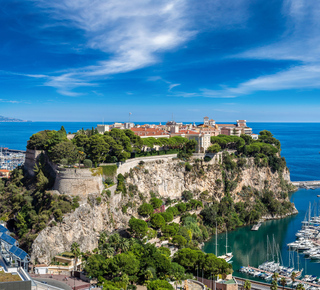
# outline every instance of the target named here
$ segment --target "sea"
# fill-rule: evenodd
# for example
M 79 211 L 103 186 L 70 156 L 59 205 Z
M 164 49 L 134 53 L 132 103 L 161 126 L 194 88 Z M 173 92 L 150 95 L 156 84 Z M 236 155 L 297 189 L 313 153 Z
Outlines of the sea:
M 282 260 L 284 265 L 288 267 L 289 261 L 289 251 L 287 244 L 295 240 L 295 234 L 301 227 L 301 222 L 305 217 L 310 202 L 320 202 L 320 198 L 316 196 L 320 194 L 320 188 L 313 190 L 301 189 L 291 194 L 290 198 L 300 213 L 283 219 L 264 222 L 258 231 L 251 231 L 251 226 L 242 227 L 228 233 L 228 252 L 232 251 L 234 255 L 232 263 L 235 275 L 245 277 L 245 275 L 238 272 L 241 266 L 249 265 L 256 267 L 267 259 L 267 239 L 274 240 L 279 246 Z M 281 155 L 285 157 L 290 171 L 292 181 L 305 181 L 320 180 L 320 123 L 247 123 L 248 126 L 252 127 L 254 133 L 258 133 L 263 130 L 269 130 L 281 143 Z M 42 130 L 59 130 L 63 125 L 67 132 L 73 133 L 82 128 L 86 129 L 94 127 L 99 123 L 93 122 L 26 122 L 24 123 L 0 123 L 0 146 L 12 149 L 25 150 L 27 141 L 32 134 Z M 301 253 L 298 258 L 295 253 L 294 264 L 295 268 L 304 268 L 304 274 L 316 275 L 320 278 L 320 263 L 306 259 Z M 225 254 L 226 237 L 226 233 L 218 234 L 218 255 Z M 203 250 L 208 253 L 215 253 L 215 235 L 212 239 L 205 243 Z M 141 124 L 146 123 L 157 123 L 153 122 L 141 122 Z M 289 263 L 292 265 L 292 258 Z

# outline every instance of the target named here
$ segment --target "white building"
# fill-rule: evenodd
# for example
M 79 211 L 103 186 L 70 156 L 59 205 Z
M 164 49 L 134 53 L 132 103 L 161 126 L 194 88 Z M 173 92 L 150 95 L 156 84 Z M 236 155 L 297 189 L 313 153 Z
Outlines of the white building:
M 109 131 L 110 126 L 108 125 L 106 125 L 98 124 L 96 128 L 100 134 L 104 134 L 105 132 Z

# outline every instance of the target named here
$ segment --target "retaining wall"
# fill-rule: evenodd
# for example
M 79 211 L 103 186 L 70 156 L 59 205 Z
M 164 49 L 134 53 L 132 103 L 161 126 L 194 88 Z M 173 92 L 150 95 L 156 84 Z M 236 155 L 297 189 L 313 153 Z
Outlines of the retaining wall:
M 127 161 L 123 163 L 119 163 L 118 167 L 117 174 L 123 174 L 130 171 L 130 169 L 132 169 L 137 166 L 138 166 L 139 162 L 143 161 L 144 162 L 148 162 L 160 160 L 167 160 L 178 157 L 177 156 L 177 154 L 170 154 L 166 155 L 156 156 L 140 157 L 126 160 Z

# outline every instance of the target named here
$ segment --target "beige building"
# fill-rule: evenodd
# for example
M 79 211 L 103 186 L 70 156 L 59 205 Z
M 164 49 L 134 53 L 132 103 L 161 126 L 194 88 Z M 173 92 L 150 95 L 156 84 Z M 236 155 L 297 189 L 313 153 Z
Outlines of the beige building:
M 63 255 L 59 256 L 55 256 L 54 261 L 53 263 L 48 266 L 43 264 L 37 265 L 35 265 L 34 270 L 35 274 L 55 274 L 70 275 L 74 270 L 79 271 L 81 270 L 81 264 L 82 262 L 80 258 L 78 258 L 77 264 L 75 269 L 75 258 L 67 257 Z
M 107 125 L 98 124 L 96 128 L 100 134 L 104 134 L 107 130 L 108 132 L 110 128 L 109 127 L 111 126 Z

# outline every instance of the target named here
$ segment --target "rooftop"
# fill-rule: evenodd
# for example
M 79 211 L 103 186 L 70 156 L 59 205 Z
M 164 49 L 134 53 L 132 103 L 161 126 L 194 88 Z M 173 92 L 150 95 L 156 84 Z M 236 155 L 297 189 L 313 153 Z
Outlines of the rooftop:
M 19 275 L 18 274 L 10 273 L 5 273 L 4 271 L 0 271 L 0 282 L 9 282 L 22 281 Z

